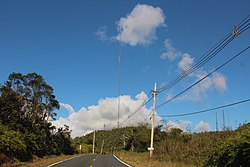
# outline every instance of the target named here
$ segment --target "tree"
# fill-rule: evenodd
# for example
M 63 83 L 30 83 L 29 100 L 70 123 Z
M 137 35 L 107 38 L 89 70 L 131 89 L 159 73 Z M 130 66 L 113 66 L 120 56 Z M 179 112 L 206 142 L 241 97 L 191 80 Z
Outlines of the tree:
M 0 100 L 0 122 L 12 128 L 12 129 L 21 130 L 22 127 L 20 125 L 21 122 L 22 124 L 25 116 L 25 114 L 22 110 L 22 107 L 24 104 L 23 98 L 10 88 L 6 86 L 4 86 L 0 88 L 0 95 L 1 93 Z
M 55 98 L 52 87 L 46 83 L 42 76 L 35 73 L 30 73 L 26 75 L 22 75 L 21 73 L 12 73 L 4 84 L 0 86 L 0 164 L 5 156 L 24 161 L 30 160 L 34 156 L 43 157 L 47 155 L 64 154 L 73 154 L 75 151 L 71 143 L 70 131 L 68 126 L 64 126 L 64 128 L 59 128 L 57 132 L 54 132 L 55 128 L 48 120 L 49 118 L 53 119 L 56 114 L 54 110 L 59 108 L 59 103 Z
M 217 144 L 214 152 L 208 156 L 207 160 L 205 161 L 203 165 L 211 167 L 220 166 L 235 167 L 233 166 L 249 167 L 250 163 L 250 123 L 247 124 L 242 126 L 234 132 L 234 135 L 225 141 L 223 141 Z
M 10 129 L 6 126 L 5 126 L 0 123 L 0 153 L 4 153 L 6 155 L 10 157 L 15 157 L 19 159 L 24 159 L 27 157 L 26 146 L 25 144 L 23 135 L 20 133 Z M 0 160 L 0 164 L 1 166 L 1 162 Z
M 69 130 L 69 126 L 65 125 L 64 124 L 64 128 L 62 127 L 58 128 L 58 130 L 55 135 L 55 140 L 58 145 L 58 148 L 62 150 L 58 151 L 60 152 L 67 155 L 70 154 L 74 154 L 75 152 L 75 150 L 71 142 L 71 130 Z
M 6 81 L 5 87 L 8 87 L 14 91 L 19 95 L 23 97 L 24 103 L 23 110 L 26 111 L 26 115 L 30 115 L 33 119 L 34 123 L 37 117 L 37 116 L 43 120 L 51 118 L 54 119 L 54 117 L 57 114 L 52 111 L 55 109 L 59 109 L 60 107 L 59 102 L 55 99 L 55 95 L 53 93 L 53 88 L 45 82 L 44 78 L 42 76 L 35 73 L 30 73 L 26 75 L 23 75 L 19 73 L 12 73 L 8 78 L 7 83 Z

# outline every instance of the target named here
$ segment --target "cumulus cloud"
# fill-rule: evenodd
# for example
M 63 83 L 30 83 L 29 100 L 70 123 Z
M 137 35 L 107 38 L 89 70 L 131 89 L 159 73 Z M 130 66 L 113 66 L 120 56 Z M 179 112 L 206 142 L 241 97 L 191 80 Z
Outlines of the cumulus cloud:
M 188 69 L 193 64 L 194 60 L 188 53 L 184 53 L 182 58 L 178 65 L 179 68 L 184 71 Z
M 68 104 L 60 103 L 60 106 L 64 107 L 65 109 L 69 111 L 69 114 L 71 114 L 75 111 L 74 110 L 72 106 Z
M 149 5 L 141 4 L 137 4 L 133 10 L 125 17 L 120 18 L 120 19 L 117 23 L 119 33 L 116 37 L 117 40 L 130 45 L 132 46 L 139 45 L 147 45 L 151 43 L 152 41 L 156 39 L 155 33 L 157 28 L 161 26 L 164 26 L 165 16 L 162 10 L 158 7 L 154 7 Z
M 175 49 L 172 45 L 172 43 L 170 39 L 166 39 L 164 42 L 164 49 L 165 51 L 161 54 L 160 58 L 164 60 L 165 59 L 169 59 L 167 60 L 172 61 L 179 57 L 181 54 L 181 52 Z
M 192 88 L 191 89 L 187 94 L 182 97 L 182 99 L 194 101 L 202 101 L 202 100 L 206 95 L 209 90 L 216 90 L 220 92 L 224 92 L 222 91 L 226 90 L 226 79 L 224 75 L 218 72 L 215 72 L 214 74 L 208 77 Z M 199 80 L 208 74 L 209 73 L 203 70 L 201 70 L 196 72 L 195 72 L 193 76 L 190 76 L 194 78 L 196 79 L 194 80 Z
M 69 126 L 72 131 L 72 137 L 81 136 L 95 129 L 99 130 L 102 129 L 110 129 L 117 126 L 117 106 L 118 102 L 117 98 L 106 98 L 104 99 L 100 99 L 97 105 L 93 105 L 86 108 L 82 107 L 79 111 L 71 113 L 67 118 L 60 117 L 57 121 L 53 121 L 53 125 L 60 127 L 65 124 L 69 125 Z M 130 115 L 142 104 L 144 100 L 148 98 L 146 94 L 143 92 L 139 94 L 134 98 L 127 95 L 120 96 L 120 123 L 127 119 L 129 115 Z M 125 126 L 136 125 L 139 123 L 144 121 L 146 117 L 150 114 L 151 110 L 144 106 L 139 112 L 121 126 Z M 158 123 L 161 118 L 155 118 L 158 119 Z
M 168 131 L 169 131 L 174 128 L 180 129 L 184 132 L 189 132 L 191 130 L 190 127 L 192 123 L 191 121 L 179 120 L 181 121 L 176 122 L 172 121 L 168 121 L 166 125 L 167 132 Z
M 211 129 L 209 124 L 206 122 L 202 120 L 201 120 L 195 127 L 194 131 L 198 133 L 205 132 L 209 131 Z
M 189 90 L 187 93 L 179 98 L 181 100 L 202 101 L 204 97 L 206 97 L 208 91 L 211 90 L 215 90 L 221 92 L 225 91 L 227 86 L 226 82 L 226 78 L 223 74 L 218 72 L 214 72 L 213 74 L 202 81 Z M 176 50 L 175 48 L 172 48 L 171 44 L 168 39 L 165 42 L 165 47 L 169 49 L 170 53 L 166 52 L 165 51 L 165 56 L 161 56 L 162 60 L 163 59 L 173 60 L 179 57 L 182 57 L 181 58 L 177 64 L 179 69 L 182 71 L 185 71 L 189 69 L 195 62 L 194 58 L 189 54 L 187 53 L 182 54 L 182 56 L 181 56 L 181 52 Z M 209 72 L 202 69 L 200 69 L 187 76 L 189 80 L 193 80 L 192 84 L 196 81 L 197 81 L 206 76 Z M 166 98 L 167 100 L 172 99 L 173 95 L 168 93 L 167 95 L 166 93 Z M 167 87 L 169 85 L 165 84 L 164 85 L 163 87 Z M 173 50 L 175 51 L 170 51 Z

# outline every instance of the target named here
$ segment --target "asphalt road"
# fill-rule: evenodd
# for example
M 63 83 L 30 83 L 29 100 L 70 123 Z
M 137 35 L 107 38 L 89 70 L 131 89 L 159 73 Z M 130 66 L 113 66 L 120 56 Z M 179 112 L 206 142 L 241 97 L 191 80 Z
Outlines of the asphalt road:
M 54 165 L 50 165 L 49 167 L 128 167 L 128 166 L 120 162 L 112 155 L 83 155 L 78 157 L 77 157 L 67 160 L 64 161 Z

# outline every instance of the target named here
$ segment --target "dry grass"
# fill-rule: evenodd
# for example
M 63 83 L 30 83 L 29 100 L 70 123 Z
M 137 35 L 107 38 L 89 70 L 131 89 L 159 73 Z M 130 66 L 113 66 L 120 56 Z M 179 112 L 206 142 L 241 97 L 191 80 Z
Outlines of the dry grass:
M 149 153 L 144 153 L 126 152 L 119 152 L 115 154 L 123 161 L 129 164 L 134 167 L 194 167 L 194 165 L 186 164 L 182 162 L 174 162 L 160 161 L 154 158 L 149 158 Z
M 19 162 L 7 163 L 0 165 L 3 167 L 45 167 L 56 162 L 69 158 L 76 156 L 79 156 L 77 155 L 63 155 L 61 156 L 52 156 L 41 158 L 32 159 L 34 160 L 31 162 Z

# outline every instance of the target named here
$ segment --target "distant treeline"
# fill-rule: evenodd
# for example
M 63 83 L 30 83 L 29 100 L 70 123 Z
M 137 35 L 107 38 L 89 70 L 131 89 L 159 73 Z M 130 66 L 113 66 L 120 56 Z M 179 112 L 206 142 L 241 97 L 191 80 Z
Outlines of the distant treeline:
M 155 151 L 154 157 L 162 161 L 183 162 L 187 164 L 192 164 L 195 166 L 227 166 L 233 167 L 235 166 L 250 167 L 250 124 L 246 124 L 233 131 L 228 130 L 217 132 L 193 133 L 185 133 L 178 129 L 172 129 L 164 130 L 162 126 L 155 127 L 155 146 L 154 144 Z M 150 144 L 150 129 L 149 125 L 142 124 L 135 127 L 129 127 L 114 129 L 107 131 L 101 130 L 96 132 L 95 137 L 96 135 L 96 153 L 100 153 L 103 145 L 103 153 L 110 153 L 123 150 L 141 152 L 146 152 Z M 92 152 L 92 148 L 93 132 L 84 136 L 75 138 L 74 143 L 78 149 L 81 143 L 82 153 L 88 153 Z
M 12 73 L 8 78 L 6 82 L 0 85 L 0 165 L 5 162 L 11 160 L 16 159 L 20 161 L 30 161 L 34 156 L 41 157 L 49 155 L 71 154 L 76 153 L 71 143 L 71 139 L 69 127 L 66 125 L 58 129 L 49 122 L 50 119 L 54 119 L 57 114 L 53 111 L 60 108 L 59 102 L 55 98 L 52 87 L 46 83 L 43 77 L 35 73 L 30 73 L 26 75 L 18 73 Z

